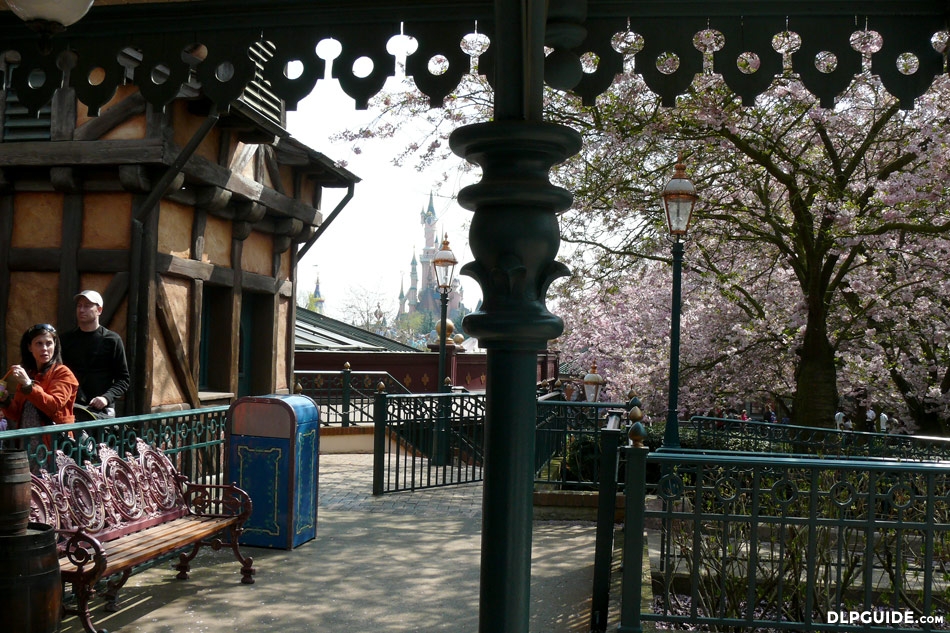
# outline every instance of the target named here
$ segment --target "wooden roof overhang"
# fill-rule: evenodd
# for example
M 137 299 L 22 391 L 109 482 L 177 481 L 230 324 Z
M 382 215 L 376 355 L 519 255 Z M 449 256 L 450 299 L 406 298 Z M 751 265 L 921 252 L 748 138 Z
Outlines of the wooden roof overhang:
M 406 72 L 437 107 L 470 70 L 471 58 L 458 46 L 463 37 L 476 30 L 491 39 L 477 66 L 494 87 L 494 119 L 455 130 L 450 141 L 453 152 L 482 167 L 482 180 L 460 191 L 458 204 L 474 212 L 468 241 L 475 259 L 461 270 L 479 281 L 484 296 L 480 309 L 466 317 L 465 327 L 487 351 L 485 469 L 479 604 L 480 633 L 524 633 L 530 629 L 531 543 L 537 352 L 561 333 L 564 324 L 546 309 L 545 295 L 552 280 L 569 272 L 555 260 L 560 241 L 557 213 L 571 206 L 571 194 L 548 182 L 548 169 L 579 151 L 582 139 L 575 130 L 543 121 L 544 84 L 578 93 L 588 104 L 609 87 L 624 60 L 610 45 L 614 34 L 631 30 L 644 38 L 635 63 L 647 86 L 671 106 L 703 67 L 703 56 L 693 45 L 693 35 L 709 27 L 723 33 L 726 46 L 714 54 L 715 69 L 746 103 L 762 92 L 783 69 L 784 58 L 772 48 L 772 36 L 789 30 L 801 36 L 801 48 L 792 55 L 792 69 L 826 107 L 862 69 L 862 58 L 850 47 L 851 34 L 866 28 L 881 34 L 884 45 L 872 55 L 871 69 L 907 109 L 944 69 L 944 54 L 933 49 L 931 36 L 947 27 L 948 0 L 578 0 L 197 0 L 93 7 L 88 16 L 44 46 L 13 15 L 0 15 L 0 49 L 19 61 L 8 80 L 22 102 L 34 110 L 49 102 L 61 86 L 70 86 L 94 114 L 122 82 L 132 81 L 154 107 L 170 103 L 185 81 L 196 82 L 217 111 L 226 112 L 258 70 L 290 110 L 324 77 L 325 63 L 314 50 L 325 37 L 337 39 L 343 46 L 330 71 L 360 108 L 396 73 L 395 58 L 386 51 L 387 42 L 400 32 L 417 38 L 418 50 L 407 58 Z M 675 53 L 681 62 L 675 72 L 663 75 L 653 62 L 661 52 Z M 246 54 L 251 44 L 267 41 L 271 57 L 257 68 Z M 754 53 L 762 62 L 758 72 L 746 75 L 735 67 L 741 53 Z M 821 72 L 814 62 L 818 52 L 833 53 L 838 63 L 832 72 Z M 351 63 L 364 56 L 375 64 L 369 76 L 356 77 Z M 432 76 L 427 62 L 438 53 L 449 61 L 447 72 Z M 589 52 L 599 57 L 595 73 L 580 73 L 580 56 Z M 896 62 L 906 52 L 916 56 L 917 71 L 904 75 Z M 288 77 L 283 72 L 290 61 L 300 62 L 300 76 Z
M 0 50 L 15 51 L 21 61 L 10 79 L 21 101 L 36 109 L 49 102 L 63 81 L 75 88 L 78 98 L 95 112 L 127 78 L 129 61 L 120 54 L 126 49 L 138 51 L 140 58 L 132 79 L 152 104 L 165 104 L 175 98 L 182 83 L 190 78 L 199 80 L 203 94 L 223 110 L 238 97 L 256 70 L 246 54 L 249 45 L 264 40 L 274 46 L 273 57 L 264 65 L 263 75 L 290 110 L 323 79 L 326 62 L 315 54 L 316 42 L 333 37 L 343 46 L 331 73 L 362 108 L 395 71 L 395 59 L 386 50 L 388 39 L 403 32 L 418 39 L 419 49 L 407 59 L 407 72 L 436 107 L 470 69 L 469 58 L 458 46 L 464 36 L 474 31 L 509 41 L 511 36 L 496 28 L 495 3 L 491 0 L 445 0 L 315 2 L 311 0 L 198 0 L 181 2 L 147 2 L 93 7 L 85 18 L 51 40 L 49 52 L 37 47 L 37 36 L 9 11 L 0 12 Z M 544 42 L 557 53 L 546 60 L 545 76 L 554 85 L 562 85 L 561 71 L 573 76 L 576 56 L 592 51 L 600 58 L 596 72 L 585 74 L 573 90 L 589 103 L 607 88 L 622 65 L 622 56 L 610 46 L 613 35 L 628 30 L 644 35 L 644 47 L 637 55 L 637 68 L 650 88 L 671 105 L 702 68 L 702 54 L 692 45 L 693 34 L 709 27 L 723 33 L 727 45 L 715 54 L 715 65 L 730 87 L 748 102 L 769 85 L 774 74 L 782 72 L 782 57 L 771 48 L 774 34 L 788 30 L 801 35 L 801 49 L 793 55 L 794 68 L 808 88 L 828 106 L 861 67 L 861 58 L 848 43 L 851 33 L 867 28 L 882 34 L 884 45 L 873 57 L 873 73 L 880 75 L 885 86 L 908 108 L 943 69 L 943 55 L 934 50 L 930 40 L 933 33 L 947 27 L 948 3 L 944 0 L 734 0 L 720 2 L 687 0 L 552 0 L 546 19 Z M 659 72 L 651 61 L 661 52 L 675 52 L 681 59 L 679 70 L 669 75 Z M 763 64 L 758 72 L 746 75 L 735 66 L 738 54 L 755 52 Z M 835 54 L 839 66 L 829 74 L 816 69 L 813 56 L 822 50 Z M 498 46 L 491 46 L 479 57 L 480 72 L 493 79 Z M 917 72 L 905 76 L 897 67 L 896 58 L 903 53 L 914 53 L 920 62 Z M 428 60 L 438 53 L 449 59 L 449 71 L 437 76 L 428 72 Z M 361 78 L 352 73 L 352 60 L 366 56 L 374 62 L 373 72 Z M 283 72 L 289 61 L 300 61 L 302 73 L 290 79 Z M 107 71 L 104 79 L 93 84 L 86 79 L 96 67 Z M 204 48 L 200 55 L 182 55 L 199 44 Z M 59 57 L 66 48 L 76 56 Z

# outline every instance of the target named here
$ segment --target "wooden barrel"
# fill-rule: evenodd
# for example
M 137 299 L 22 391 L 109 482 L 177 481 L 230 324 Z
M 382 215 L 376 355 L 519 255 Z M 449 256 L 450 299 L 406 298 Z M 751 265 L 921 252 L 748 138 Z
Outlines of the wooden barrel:
M 30 507 L 31 479 L 27 452 L 22 450 L 0 450 L 0 535 L 22 535 L 26 533 L 29 520 Z
M 25 534 L 13 536 L 7 535 L 0 536 L 0 611 L 3 621 L 2 630 L 28 633 L 54 633 L 60 630 L 62 599 L 62 585 L 56 547 L 56 533 L 50 525 L 30 523 Z

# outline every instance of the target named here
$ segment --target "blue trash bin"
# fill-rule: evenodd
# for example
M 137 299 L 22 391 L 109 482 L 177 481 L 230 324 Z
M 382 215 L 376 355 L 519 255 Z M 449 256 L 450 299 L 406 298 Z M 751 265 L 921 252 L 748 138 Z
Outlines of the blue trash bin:
M 292 549 L 316 537 L 318 501 L 319 437 L 319 414 L 314 401 L 303 395 L 268 395 L 241 397 L 231 405 L 228 415 L 229 424 L 228 481 L 235 483 L 250 495 L 253 505 L 252 515 L 245 525 L 242 544 L 283 549 Z

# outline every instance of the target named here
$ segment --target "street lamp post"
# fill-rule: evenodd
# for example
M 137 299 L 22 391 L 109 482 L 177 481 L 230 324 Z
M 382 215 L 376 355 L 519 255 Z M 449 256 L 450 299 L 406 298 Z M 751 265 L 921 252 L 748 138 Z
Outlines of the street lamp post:
M 448 297 L 451 290 L 455 267 L 458 262 L 450 248 L 447 234 L 445 234 L 441 248 L 436 254 L 432 261 L 441 298 L 441 312 L 439 338 L 438 392 L 442 393 L 448 391 L 446 384 L 447 311 Z M 439 401 L 436 431 L 432 459 L 434 465 L 443 466 L 449 462 L 449 440 L 447 407 L 448 403 L 447 396 L 442 396 Z
M 672 305 L 670 346 L 669 405 L 663 443 L 663 448 L 672 449 L 680 449 L 678 409 L 679 361 L 681 296 L 681 272 L 684 250 L 684 245 L 697 195 L 693 183 L 686 178 L 685 169 L 681 155 L 676 165 L 673 177 L 664 188 L 662 195 L 670 235 L 673 242 L 672 247 L 673 280 L 672 285 Z
M 446 391 L 444 382 L 446 375 L 445 367 L 447 327 L 447 312 L 448 296 L 451 290 L 454 274 L 454 269 L 458 262 L 450 248 L 447 234 L 445 234 L 441 248 L 436 254 L 432 261 L 441 298 L 441 310 L 439 340 L 439 356 L 438 379 L 437 387 L 439 392 Z

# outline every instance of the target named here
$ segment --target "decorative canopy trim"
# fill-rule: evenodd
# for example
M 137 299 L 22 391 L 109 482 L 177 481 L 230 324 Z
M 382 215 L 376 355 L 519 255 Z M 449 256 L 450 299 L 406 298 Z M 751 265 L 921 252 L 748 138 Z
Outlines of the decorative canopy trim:
M 14 88 L 20 101 L 34 112 L 50 102 L 57 88 L 69 84 L 93 115 L 113 97 L 119 84 L 133 82 L 152 105 L 161 107 L 182 94 L 182 86 L 199 86 L 204 97 L 223 108 L 238 98 L 257 71 L 291 110 L 324 78 L 328 61 L 316 54 L 317 43 L 332 38 L 341 44 L 340 54 L 331 62 L 331 75 L 362 109 L 396 71 L 396 58 L 386 50 L 390 39 L 403 34 L 417 39 L 418 49 L 408 57 L 406 72 L 437 107 L 471 69 L 471 53 L 463 51 L 461 41 L 475 32 L 492 39 L 493 2 L 420 0 L 413 2 L 350 1 L 337 3 L 302 0 L 209 0 L 94 7 L 87 17 L 41 47 L 38 38 L 8 11 L 0 16 L 0 50 L 6 53 L 4 87 Z M 623 69 L 624 57 L 613 47 L 618 34 L 632 32 L 642 37 L 642 48 L 635 53 L 635 69 L 667 106 L 687 90 L 696 74 L 703 71 L 703 55 L 693 42 L 697 33 L 711 29 L 721 34 L 725 44 L 713 53 L 714 69 L 747 104 L 768 87 L 784 69 L 783 55 L 774 49 L 773 37 L 788 30 L 797 34 L 802 44 L 791 56 L 792 69 L 827 108 L 862 68 L 862 56 L 850 45 L 854 32 L 869 30 L 879 35 L 883 44 L 871 57 L 872 70 L 907 109 L 944 69 L 944 53 L 935 49 L 934 35 L 946 28 L 948 10 L 946 2 L 917 0 L 812 1 L 754 0 L 724 2 L 602 0 L 563 0 L 551 2 L 545 43 L 552 49 L 545 62 L 545 79 L 550 86 L 572 90 L 590 104 L 607 89 Z M 493 49 L 491 45 L 479 55 L 479 72 L 494 78 Z M 264 41 L 272 56 L 262 62 L 248 54 L 250 47 Z M 353 63 L 364 56 L 372 61 L 372 71 L 364 77 L 354 73 Z M 441 56 L 438 74 L 430 73 L 431 59 Z M 596 69 L 585 68 L 580 59 L 596 60 Z M 677 59 L 675 70 L 656 61 Z M 290 77 L 285 71 L 291 62 L 298 72 Z

